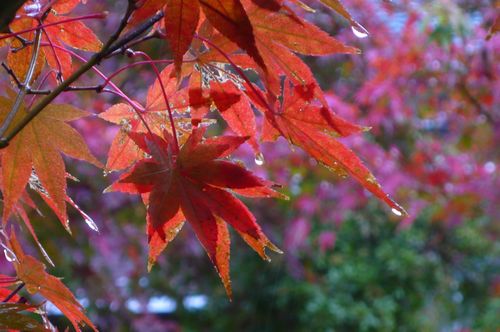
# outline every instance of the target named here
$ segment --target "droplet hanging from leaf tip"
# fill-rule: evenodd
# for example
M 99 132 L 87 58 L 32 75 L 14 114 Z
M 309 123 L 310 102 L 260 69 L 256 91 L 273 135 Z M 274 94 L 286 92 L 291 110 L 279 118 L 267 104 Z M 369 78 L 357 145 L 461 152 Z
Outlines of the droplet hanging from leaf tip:
M 12 262 L 16 262 L 17 260 L 17 258 L 13 251 L 9 249 L 4 247 L 4 254 L 7 261 Z
M 90 228 L 94 231 L 98 233 L 99 233 L 99 229 L 95 222 L 90 218 L 88 217 L 84 217 L 84 219 L 86 223 L 89 227 Z
M 368 37 L 368 31 L 360 25 L 353 25 L 352 24 L 351 29 L 354 35 L 358 38 L 362 39 Z
M 403 215 L 403 212 L 401 210 L 394 208 L 391 209 L 391 210 L 393 214 L 394 214 L 399 217 Z
M 69 222 L 70 223 L 69 219 L 67 220 L 66 221 L 64 225 L 64 227 L 69 234 L 72 235 L 72 232 L 69 226 Z
M 260 152 L 255 155 L 255 159 L 254 161 L 256 165 L 261 166 L 263 165 L 265 160 L 263 154 Z

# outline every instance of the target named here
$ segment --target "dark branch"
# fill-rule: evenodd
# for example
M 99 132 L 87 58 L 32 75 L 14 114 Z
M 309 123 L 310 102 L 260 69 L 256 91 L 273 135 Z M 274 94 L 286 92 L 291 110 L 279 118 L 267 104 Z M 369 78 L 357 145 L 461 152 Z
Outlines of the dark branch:
M 2 302 L 5 303 L 12 299 L 18 292 L 22 290 L 22 289 L 25 285 L 25 283 L 23 282 L 6 297 Z

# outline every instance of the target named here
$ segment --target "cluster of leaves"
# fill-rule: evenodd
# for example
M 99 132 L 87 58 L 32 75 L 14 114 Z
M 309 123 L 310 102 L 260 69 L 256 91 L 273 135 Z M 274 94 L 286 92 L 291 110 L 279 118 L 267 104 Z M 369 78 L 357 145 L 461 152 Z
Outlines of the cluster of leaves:
M 52 262 L 39 242 L 28 217 L 27 209 L 38 210 L 33 193 L 46 203 L 69 232 L 67 203 L 77 209 L 91 228 L 97 231 L 97 226 L 67 195 L 67 178 L 74 178 L 67 173 L 61 153 L 101 167 L 101 163 L 92 155 L 80 135 L 66 123 L 88 114 L 69 105 L 51 103 L 60 93 L 78 90 L 113 93 L 123 99 L 126 104 L 116 104 L 99 116 L 121 127 L 110 150 L 104 172 L 125 171 L 107 190 L 139 194 L 147 208 L 146 216 L 150 266 L 187 220 L 217 270 L 230 297 L 228 224 L 232 226 L 253 249 L 266 259 L 265 247 L 280 252 L 263 233 L 255 218 L 235 194 L 250 197 L 285 197 L 276 191 L 277 185 L 256 176 L 239 164 L 230 161 L 226 158 L 243 143 L 248 142 L 261 163 L 260 140 L 273 141 L 281 136 L 336 173 L 349 174 L 365 188 L 389 205 L 395 214 L 402 216 L 406 212 L 383 191 L 375 178 L 356 155 L 337 139 L 367 130 L 340 118 L 329 106 L 324 94 L 309 68 L 296 54 L 319 56 L 339 53 L 356 54 L 358 50 L 343 44 L 300 16 L 313 10 L 301 1 L 259 0 L 169 0 L 129 1 L 127 10 L 116 32 L 103 44 L 82 20 L 105 18 L 102 14 L 71 16 L 80 0 L 54 0 L 50 1 L 25 1 L 9 25 L 9 32 L 0 35 L 0 47 L 7 46 L 7 62 L 2 64 L 16 91 L 8 87 L 0 100 L 3 214 L 2 223 L 5 250 L 17 273 L 16 282 L 23 282 L 30 293 L 38 293 L 56 305 L 70 320 L 76 330 L 83 324 L 95 329 L 74 297 L 58 279 L 46 273 L 42 263 L 24 254 L 16 239 L 14 231 L 6 231 L 12 215 L 22 220 L 39 245 L 47 261 Z M 157 78 L 149 89 L 145 107 L 126 94 L 110 80 L 131 66 L 150 65 Z M 151 38 L 165 39 L 170 47 L 173 60 L 153 60 L 145 53 L 131 49 Z M 108 58 L 121 55 L 146 58 L 128 65 L 107 76 L 95 66 Z M 206 118 L 216 109 L 235 136 L 204 137 L 208 125 L 214 121 Z M 346 18 L 358 34 L 365 34 L 363 27 L 353 19 L 339 1 L 322 0 L 323 3 Z M 73 86 L 89 69 L 95 71 L 104 81 L 94 86 Z M 72 49 L 96 53 L 88 60 Z M 80 67 L 74 68 L 74 59 L 86 62 Z M 160 72 L 156 64 L 171 63 Z M 248 77 L 251 72 L 258 75 L 252 82 Z M 27 95 L 33 96 L 29 102 L 24 102 Z

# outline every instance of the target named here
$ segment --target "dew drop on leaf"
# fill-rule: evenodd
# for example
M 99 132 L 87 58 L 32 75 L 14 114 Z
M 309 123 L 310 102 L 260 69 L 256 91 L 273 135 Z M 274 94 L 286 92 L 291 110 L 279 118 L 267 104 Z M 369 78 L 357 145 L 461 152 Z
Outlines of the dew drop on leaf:
M 25 5 L 23 8 L 27 16 L 33 17 L 38 15 L 40 12 L 42 7 L 38 0 L 33 2 L 33 3 Z
M 265 160 L 263 154 L 260 152 L 256 154 L 255 157 L 254 161 L 256 165 L 261 166 L 263 165 Z
M 397 216 L 402 216 L 403 213 L 399 210 L 395 208 L 392 208 L 391 210 L 393 214 L 395 214 Z
M 354 35 L 358 38 L 364 38 L 368 37 L 368 33 L 363 27 L 359 26 L 353 26 L 355 25 L 351 26 L 351 29 Z
M 17 261 L 17 258 L 13 251 L 7 248 L 4 248 L 4 253 L 6 260 L 10 262 L 14 262 Z
M 86 215 L 85 214 L 84 219 L 86 223 L 93 231 L 98 232 L 99 232 L 99 229 L 95 222 L 89 217 Z

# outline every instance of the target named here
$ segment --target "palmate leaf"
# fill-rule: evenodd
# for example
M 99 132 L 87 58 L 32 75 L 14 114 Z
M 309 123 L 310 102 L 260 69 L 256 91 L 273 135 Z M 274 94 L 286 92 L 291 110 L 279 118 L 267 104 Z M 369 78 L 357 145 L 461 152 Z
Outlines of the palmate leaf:
M 41 47 L 33 80 L 38 76 L 45 62 L 56 72 L 61 74 L 62 78 L 67 78 L 72 72 L 72 58 L 68 53 L 58 47 L 64 48 L 65 45 L 75 49 L 94 52 L 99 51 L 102 45 L 98 37 L 82 21 L 74 21 L 45 27 L 41 36 L 41 41 L 45 45 Z M 12 51 L 24 45 L 16 38 L 10 38 L 9 40 L 11 47 L 7 58 L 7 62 L 12 69 L 19 80 L 23 81 L 28 69 L 33 48 L 29 44 L 18 51 Z M 62 1 L 57 1 L 52 7 L 51 11 L 44 20 L 44 24 L 52 24 L 70 18 L 68 15 L 80 2 L 80 0 L 64 0 Z M 39 8 L 39 4 L 37 4 L 32 1 L 27 1 L 25 5 L 18 11 L 18 18 L 9 24 L 9 29 L 13 32 L 18 32 L 38 26 L 38 21 L 32 17 L 33 13 L 27 14 L 25 8 Z M 18 35 L 28 41 L 33 41 L 35 32 L 31 31 Z
M 67 198 L 66 189 L 66 171 L 61 152 L 76 159 L 84 160 L 98 167 L 103 165 L 93 156 L 79 133 L 65 122 L 88 116 L 88 113 L 68 105 L 60 104 L 51 104 L 32 121 L 10 142 L 9 146 L 2 150 L 2 191 L 4 199 L 3 210 L 3 222 L 5 223 L 13 211 L 14 207 L 22 196 L 34 169 L 38 179 L 46 193 L 49 204 L 65 227 L 67 218 L 66 205 Z M 9 98 L 0 97 L 0 123 L 6 116 L 12 108 L 14 95 L 13 91 L 8 91 Z M 15 124 L 25 115 L 26 111 L 22 106 L 13 122 Z
M 204 15 L 213 27 L 226 37 L 248 53 L 261 68 L 265 69 L 266 65 L 256 45 L 253 27 L 240 0 L 145 0 L 135 12 L 130 23 L 133 25 L 138 23 L 157 12 L 158 10 L 163 9 L 165 13 L 165 17 L 164 24 L 166 32 L 166 37 L 170 44 L 174 57 L 175 65 L 177 73 L 180 73 L 180 69 L 183 57 L 187 51 L 193 39 L 195 31 L 198 26 L 200 14 L 200 8 Z
M 84 310 L 82 306 L 76 299 L 69 289 L 57 278 L 51 275 L 45 271 L 45 266 L 33 257 L 25 254 L 18 242 L 15 233 L 12 231 L 10 235 L 9 243 L 12 251 L 15 255 L 15 259 L 13 263 L 17 273 L 17 277 L 26 284 L 26 289 L 33 294 L 38 293 L 56 306 L 70 321 L 75 331 L 81 331 L 80 326 L 87 326 L 95 331 L 98 331 L 93 324 L 86 316 L 83 312 Z
M 346 147 L 333 136 L 346 136 L 364 130 L 364 128 L 355 126 L 336 116 L 320 104 L 315 104 L 313 99 L 306 87 L 294 85 L 285 80 L 282 104 L 276 106 L 276 112 L 265 110 L 266 122 L 264 126 L 263 140 L 272 141 L 279 136 L 285 137 L 290 143 L 300 147 L 319 162 L 334 171 L 348 173 L 364 187 L 392 208 L 394 213 L 400 215 L 407 215 L 406 211 L 385 193 L 374 176 L 366 167 L 355 153 Z
M 237 84 L 241 81 L 238 77 L 210 63 L 206 63 L 200 57 L 196 63 L 196 70 L 193 62 L 189 65 L 191 72 L 185 76 L 189 79 L 187 87 L 179 91 L 171 91 L 168 87 L 172 85 L 171 75 L 173 68 L 169 65 L 162 71 L 160 76 L 169 96 L 169 102 L 172 110 L 183 113 L 189 112 L 193 126 L 198 125 L 207 115 L 211 111 L 216 109 L 233 132 L 240 136 L 249 136 L 248 142 L 257 154 L 260 150 L 257 137 L 256 119 L 249 99 Z M 149 109 L 167 110 L 167 108 L 157 79 L 153 85 L 148 91 L 148 100 L 155 100 L 149 103 Z M 184 69 L 188 68 L 185 64 Z
M 228 294 L 231 294 L 229 274 L 229 235 L 226 224 L 231 225 L 260 256 L 266 259 L 265 247 L 279 251 L 266 237 L 252 214 L 241 201 L 230 192 L 251 197 L 285 197 L 273 189 L 275 184 L 257 177 L 241 166 L 222 159 L 227 156 L 245 141 L 248 137 L 230 136 L 213 137 L 202 141 L 206 127 L 193 129 L 191 135 L 179 151 L 173 146 L 171 136 L 165 131 L 163 137 L 147 133 L 130 133 L 131 137 L 140 148 L 151 157 L 140 160 L 113 185 L 110 190 L 142 194 L 147 206 L 147 225 L 150 250 L 149 265 L 153 265 L 159 254 L 175 236 L 185 221 L 189 222 L 220 275 Z

